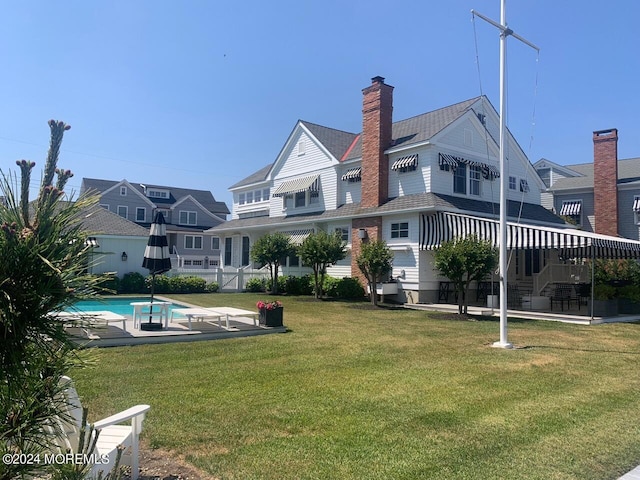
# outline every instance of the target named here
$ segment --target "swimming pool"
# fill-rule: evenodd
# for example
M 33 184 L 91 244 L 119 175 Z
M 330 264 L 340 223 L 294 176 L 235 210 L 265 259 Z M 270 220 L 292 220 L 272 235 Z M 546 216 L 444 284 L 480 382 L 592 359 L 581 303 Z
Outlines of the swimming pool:
M 85 312 L 100 311 L 107 310 L 120 315 L 132 315 L 133 309 L 130 302 L 150 301 L 150 297 L 146 296 L 138 297 L 112 297 L 108 296 L 89 300 L 83 300 L 78 302 L 68 310 L 77 310 Z M 177 303 L 172 303 L 169 306 L 169 315 L 174 308 L 185 308 L 185 306 Z M 154 300 L 159 300 L 155 296 Z

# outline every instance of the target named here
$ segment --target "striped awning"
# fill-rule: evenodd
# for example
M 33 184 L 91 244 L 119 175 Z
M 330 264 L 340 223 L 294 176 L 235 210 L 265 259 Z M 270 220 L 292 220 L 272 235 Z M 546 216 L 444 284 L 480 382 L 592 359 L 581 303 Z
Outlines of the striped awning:
M 634 212 L 640 212 L 640 197 L 636 197 L 634 200 L 633 209 Z
M 85 245 L 89 247 L 98 248 L 99 246 L 99 244 L 96 238 L 97 237 L 88 237 L 85 241 Z
M 507 249 L 548 249 L 553 248 L 563 250 L 563 256 L 568 257 L 591 258 L 640 258 L 640 241 L 625 239 L 573 229 L 566 229 L 519 224 L 512 222 L 507 222 Z M 499 221 L 450 212 L 438 212 L 434 214 L 422 215 L 421 250 L 431 250 L 438 247 L 443 242 L 458 238 L 474 235 L 481 239 L 490 241 L 494 247 L 498 247 L 499 241 Z
M 341 177 L 343 181 L 359 179 L 361 178 L 361 167 L 355 167 L 357 168 L 352 168 L 350 169 Z
M 391 170 L 397 170 L 413 166 L 417 166 L 418 162 L 418 153 L 413 155 L 405 156 L 395 160 L 391 167 Z
M 278 186 L 272 196 L 275 197 L 282 197 L 286 195 L 310 190 L 311 191 L 319 191 L 319 175 L 313 175 L 315 176 L 304 177 L 284 182 Z
M 579 215 L 581 211 L 582 201 L 568 201 L 563 203 L 559 215 L 564 216 L 570 216 Z
M 460 163 L 461 163 L 480 168 L 485 179 L 493 180 L 500 177 L 500 172 L 498 168 L 492 165 L 478 161 L 451 155 L 440 152 L 439 155 L 439 165 L 448 165 L 454 171 Z
M 302 230 L 297 230 L 282 232 L 284 234 L 288 236 L 292 244 L 297 246 L 301 245 L 306 238 L 312 233 L 313 233 L 313 229 L 300 229 Z

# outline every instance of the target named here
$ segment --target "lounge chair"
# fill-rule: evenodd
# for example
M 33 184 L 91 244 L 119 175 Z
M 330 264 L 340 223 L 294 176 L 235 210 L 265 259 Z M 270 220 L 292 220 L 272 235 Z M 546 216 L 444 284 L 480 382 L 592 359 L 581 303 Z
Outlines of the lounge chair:
M 123 452 L 120 464 L 131 466 L 131 480 L 137 480 L 139 472 L 139 437 L 146 412 L 150 409 L 150 405 L 138 405 L 93 423 L 94 432 L 98 434 L 94 452 L 94 456 L 97 461 L 92 467 L 88 479 L 97 476 L 102 472 L 104 477 L 114 467 L 119 445 L 123 447 Z M 80 400 L 71 379 L 65 376 L 61 379 L 66 409 L 66 417 L 57 419 L 63 435 L 57 439 L 58 453 L 66 453 L 70 451 L 74 453 L 85 453 L 77 451 L 82 424 L 83 411 Z

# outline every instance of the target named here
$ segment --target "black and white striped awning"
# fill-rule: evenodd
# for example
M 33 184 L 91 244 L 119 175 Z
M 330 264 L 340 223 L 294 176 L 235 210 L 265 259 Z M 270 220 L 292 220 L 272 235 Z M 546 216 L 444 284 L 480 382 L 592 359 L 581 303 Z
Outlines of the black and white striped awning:
M 640 197 L 636 197 L 634 200 L 633 209 L 634 212 L 640 212 Z
M 581 211 L 582 201 L 568 201 L 563 203 L 559 214 L 562 216 L 572 216 L 579 215 Z
M 96 238 L 97 237 L 88 237 L 85 241 L 85 245 L 89 247 L 96 248 L 100 247 L 99 246 L 99 244 Z
M 413 155 L 405 156 L 395 160 L 391 167 L 391 170 L 397 170 L 408 167 L 417 166 L 418 162 L 418 153 Z
M 454 171 L 460 163 L 480 168 L 483 176 L 486 179 L 493 180 L 500 177 L 500 172 L 498 168 L 492 165 L 478 161 L 468 159 L 440 152 L 439 155 L 439 165 L 447 165 Z
M 512 222 L 507 222 L 507 249 L 562 249 L 564 257 L 597 258 L 640 258 L 640 241 L 631 240 L 572 229 L 564 229 L 520 224 Z M 480 239 L 490 241 L 494 247 L 498 247 L 499 241 L 499 221 L 450 212 L 438 212 L 434 214 L 422 215 L 421 250 L 431 250 L 438 247 L 443 242 L 472 235 L 476 235 Z
M 313 175 L 315 176 L 304 177 L 286 181 L 280 184 L 272 195 L 274 197 L 282 197 L 288 194 L 292 194 L 309 190 L 310 191 L 319 191 L 319 175 Z
M 355 167 L 357 168 L 352 168 L 350 169 L 341 177 L 343 181 L 361 179 L 361 167 Z

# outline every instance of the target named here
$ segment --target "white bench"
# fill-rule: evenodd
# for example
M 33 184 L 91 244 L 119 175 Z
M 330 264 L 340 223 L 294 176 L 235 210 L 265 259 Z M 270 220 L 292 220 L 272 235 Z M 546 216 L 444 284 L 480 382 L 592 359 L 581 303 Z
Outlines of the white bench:
M 164 323 L 164 329 L 168 328 L 169 317 L 168 316 L 168 312 L 171 302 L 159 301 L 140 301 L 138 302 L 131 302 L 130 305 L 133 306 L 133 312 L 134 328 L 140 328 L 140 323 L 145 320 L 153 322 L 154 320 L 158 320 L 161 324 Z

